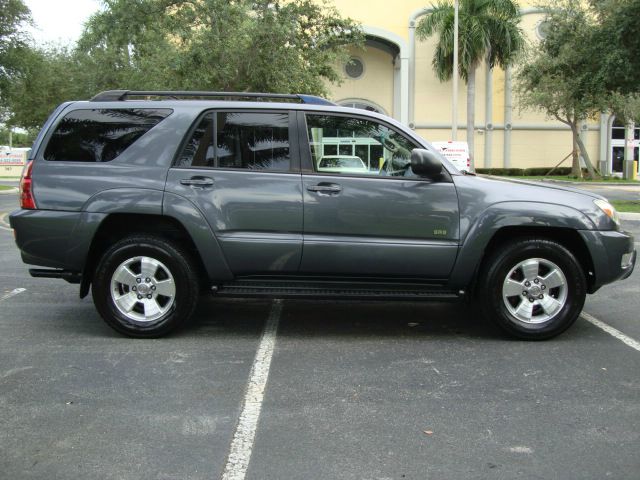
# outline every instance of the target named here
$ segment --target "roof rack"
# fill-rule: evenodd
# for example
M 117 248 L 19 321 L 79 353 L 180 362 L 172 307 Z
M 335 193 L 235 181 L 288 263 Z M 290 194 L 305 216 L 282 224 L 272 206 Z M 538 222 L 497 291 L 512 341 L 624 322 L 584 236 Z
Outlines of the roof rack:
M 131 97 L 166 97 L 176 99 L 180 97 L 203 98 L 246 99 L 267 99 L 295 101 L 306 104 L 319 105 L 337 105 L 328 100 L 317 96 L 302 94 L 255 93 L 251 92 L 222 92 L 200 91 L 142 91 L 120 90 L 111 90 L 102 92 L 94 96 L 90 101 L 95 102 L 123 101 Z

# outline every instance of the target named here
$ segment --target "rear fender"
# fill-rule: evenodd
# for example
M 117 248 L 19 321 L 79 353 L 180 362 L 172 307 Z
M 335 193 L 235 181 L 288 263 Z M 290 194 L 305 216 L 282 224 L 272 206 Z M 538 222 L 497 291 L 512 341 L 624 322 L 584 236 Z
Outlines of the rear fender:
M 234 277 L 227 263 L 219 243 L 214 233 L 203 215 L 195 205 L 184 197 L 171 193 L 165 192 L 163 203 L 163 215 L 173 218 L 183 225 L 191 237 L 199 252 L 203 262 L 204 267 L 211 281 L 225 281 L 232 280 Z

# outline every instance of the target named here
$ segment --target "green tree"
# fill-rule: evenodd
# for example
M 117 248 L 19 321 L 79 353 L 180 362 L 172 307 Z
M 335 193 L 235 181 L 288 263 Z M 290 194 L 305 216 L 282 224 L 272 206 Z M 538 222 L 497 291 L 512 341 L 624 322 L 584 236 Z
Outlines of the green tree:
M 579 123 L 595 117 L 611 107 L 611 96 L 606 87 L 607 63 L 611 58 L 606 54 L 607 45 L 597 41 L 596 18 L 587 6 L 579 0 L 561 0 L 547 6 L 547 34 L 530 59 L 521 69 L 516 76 L 516 87 L 520 109 L 531 108 L 541 110 L 548 116 L 566 124 L 572 131 L 573 159 L 572 176 L 581 177 L 579 151 L 584 160 L 590 176 L 595 177 L 596 173 L 586 148 L 579 134 Z
M 328 83 L 341 80 L 335 65 L 347 56 L 347 45 L 362 44 L 363 36 L 357 24 L 341 17 L 334 9 L 313 0 L 200 0 L 196 2 L 169 0 L 103 0 L 104 8 L 90 18 L 76 47 L 33 49 L 24 57 L 25 69 L 12 82 L 9 93 L 10 124 L 26 128 L 40 126 L 56 105 L 67 100 L 88 99 L 100 91 L 111 89 L 154 90 L 210 90 L 326 94 Z
M 512 64 L 525 47 L 525 40 L 519 25 L 520 20 L 518 4 L 512 0 L 460 0 L 459 15 L 459 72 L 467 84 L 467 140 L 473 162 L 474 142 L 476 70 L 484 60 L 490 69 L 497 65 L 503 69 Z M 421 19 L 416 30 L 418 38 L 425 39 L 437 34 L 437 44 L 432 63 L 435 73 L 441 82 L 451 79 L 453 72 L 454 34 L 454 6 L 449 0 L 442 0 L 433 6 L 431 12 Z
M 638 53 L 640 49 L 640 0 L 591 0 L 592 12 L 597 17 L 597 24 L 594 30 L 592 44 L 597 45 L 600 51 L 598 57 L 602 64 L 601 69 L 603 73 L 602 77 L 607 91 L 625 94 L 637 94 L 640 90 L 640 85 L 638 81 L 638 72 L 640 72 L 640 57 Z
M 0 101 L 4 96 L 4 92 L 11 79 L 20 68 L 21 64 L 21 56 L 26 48 L 26 36 L 23 30 L 24 26 L 31 21 L 30 11 L 25 5 L 22 0 L 0 0 Z
M 16 73 L 7 87 L 5 105 L 9 112 L 6 123 L 11 126 L 15 126 L 27 129 L 38 129 L 57 105 L 69 99 L 88 99 L 90 94 L 84 90 L 86 83 L 85 77 L 90 74 L 85 65 L 76 55 L 73 51 L 65 47 L 54 47 L 45 49 L 27 49 L 23 52 L 20 72 Z
M 203 0 L 196 2 L 164 0 L 105 0 L 106 9 L 91 18 L 78 47 L 97 59 L 112 86 L 114 81 L 122 88 L 150 88 L 290 92 L 327 93 L 327 83 L 340 80 L 335 65 L 346 56 L 346 46 L 363 41 L 360 29 L 353 21 L 340 17 L 336 10 L 312 0 L 235 0 Z

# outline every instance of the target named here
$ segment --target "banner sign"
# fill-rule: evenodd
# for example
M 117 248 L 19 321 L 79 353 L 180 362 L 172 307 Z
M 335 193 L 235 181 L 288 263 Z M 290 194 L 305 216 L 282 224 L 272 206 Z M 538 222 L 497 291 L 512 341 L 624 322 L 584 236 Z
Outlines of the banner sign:
M 7 151 L 0 151 L 0 166 L 21 166 L 25 164 L 26 152 L 22 151 L 13 151 L 15 152 Z

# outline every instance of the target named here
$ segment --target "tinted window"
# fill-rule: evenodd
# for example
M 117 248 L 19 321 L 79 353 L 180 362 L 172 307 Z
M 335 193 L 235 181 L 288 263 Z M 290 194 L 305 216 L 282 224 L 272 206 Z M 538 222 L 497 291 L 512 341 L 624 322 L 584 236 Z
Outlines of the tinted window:
M 289 119 L 288 113 L 232 112 L 219 112 L 205 115 L 194 131 L 177 160 L 176 165 L 180 166 L 232 168 L 281 171 L 288 171 L 290 167 Z
M 194 131 L 186 145 L 184 147 L 177 161 L 177 166 L 214 167 L 215 158 L 213 146 L 213 114 L 209 113 L 203 117 Z
M 339 116 L 308 114 L 307 119 L 308 135 L 314 168 L 318 172 L 389 176 L 413 176 L 410 166 L 410 158 L 411 150 L 418 147 L 413 141 L 393 130 L 375 121 L 358 118 Z
M 216 125 L 216 153 L 217 157 L 216 166 L 222 168 L 241 168 L 246 169 L 288 171 L 290 166 L 289 119 L 287 113 L 222 112 L 217 114 Z
M 90 110 L 75 110 L 66 115 L 56 128 L 45 150 L 44 159 L 52 161 L 107 162 L 114 159 L 143 135 L 166 117 L 172 113 L 172 109 L 92 109 Z

